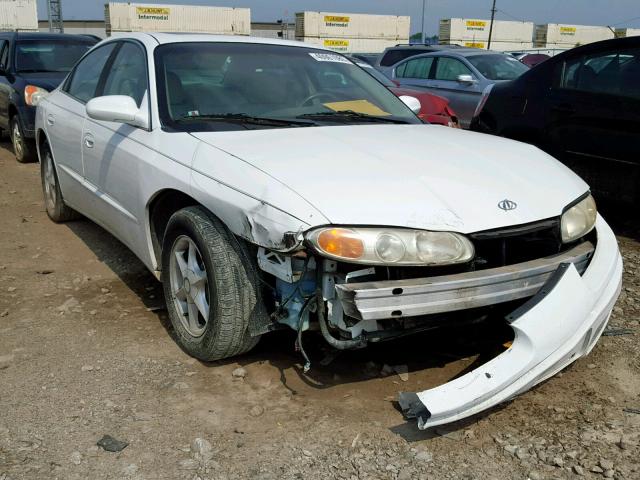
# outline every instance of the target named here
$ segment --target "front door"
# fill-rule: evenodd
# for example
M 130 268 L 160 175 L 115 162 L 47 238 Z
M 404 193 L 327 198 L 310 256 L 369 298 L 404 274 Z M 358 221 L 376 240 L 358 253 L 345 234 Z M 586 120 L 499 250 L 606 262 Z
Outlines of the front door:
M 587 181 L 597 195 L 627 202 L 638 200 L 638 184 L 640 180 L 640 145 L 637 140 L 640 136 L 640 121 L 638 115 L 640 108 L 640 49 L 616 50 L 609 49 L 569 58 L 557 66 L 553 85 L 547 100 L 546 109 L 547 127 L 547 142 L 562 160 Z
M 140 238 L 139 231 L 144 218 L 143 201 L 140 197 L 141 168 L 144 162 L 155 154 L 147 148 L 151 132 L 128 124 L 95 120 L 87 116 L 84 123 L 82 135 L 83 158 L 86 181 L 95 188 L 99 200 L 97 206 L 102 224 L 136 252 L 141 252 L 138 243 L 147 239 Z M 116 55 L 98 92 L 98 96 L 117 95 L 131 96 L 140 108 L 149 108 L 148 91 L 148 78 L 145 53 L 142 47 L 133 41 L 124 41 Z

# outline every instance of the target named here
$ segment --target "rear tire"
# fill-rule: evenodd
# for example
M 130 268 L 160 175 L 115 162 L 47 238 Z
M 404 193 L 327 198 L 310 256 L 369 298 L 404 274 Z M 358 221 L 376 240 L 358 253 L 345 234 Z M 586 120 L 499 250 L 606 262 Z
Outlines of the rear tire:
M 20 163 L 28 163 L 36 161 L 36 155 L 34 142 L 27 140 L 24 136 L 22 128 L 17 114 L 11 118 L 10 125 L 10 135 L 16 160 Z
M 57 175 L 52 155 L 48 146 L 44 145 L 41 153 L 42 157 L 41 166 L 41 180 L 44 199 L 47 214 L 51 220 L 57 223 L 61 223 L 79 218 L 80 216 L 76 211 L 67 206 L 64 202 Z
M 248 324 L 259 319 L 264 311 L 258 280 L 257 266 L 244 243 L 240 241 L 215 217 L 201 207 L 195 206 L 179 210 L 170 218 L 163 243 L 162 258 L 163 286 L 168 312 L 177 342 L 189 355 L 204 361 L 214 361 L 244 353 L 252 349 L 259 342 L 259 337 L 251 337 Z

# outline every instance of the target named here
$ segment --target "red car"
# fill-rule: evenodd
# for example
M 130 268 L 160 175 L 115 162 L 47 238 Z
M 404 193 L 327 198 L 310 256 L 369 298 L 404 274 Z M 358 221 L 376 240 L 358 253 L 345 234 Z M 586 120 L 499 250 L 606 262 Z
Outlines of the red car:
M 438 124 L 456 128 L 460 128 L 459 122 L 455 112 L 450 108 L 448 99 L 422 91 L 408 89 L 400 87 L 382 73 L 377 70 L 370 65 L 360 62 L 355 63 L 362 68 L 384 85 L 397 96 L 410 96 L 419 100 L 421 104 L 421 109 L 418 116 L 422 120 L 432 124 Z

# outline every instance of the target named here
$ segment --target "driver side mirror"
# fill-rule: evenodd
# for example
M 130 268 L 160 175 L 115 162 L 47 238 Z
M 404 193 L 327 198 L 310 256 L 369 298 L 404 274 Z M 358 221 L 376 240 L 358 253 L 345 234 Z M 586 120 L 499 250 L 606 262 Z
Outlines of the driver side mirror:
M 405 95 L 403 95 L 398 98 L 415 114 L 419 113 L 421 109 L 421 105 L 420 101 L 416 98 L 411 96 Z
M 149 125 L 148 112 L 144 107 L 146 103 L 143 98 L 143 108 L 139 108 L 132 97 L 124 95 L 108 95 L 106 96 L 96 97 L 87 102 L 86 107 L 87 115 L 91 118 L 95 120 L 124 123 L 143 128 L 148 129 Z
M 475 80 L 473 76 L 469 74 L 462 74 L 457 76 L 456 80 L 460 83 L 468 84 L 475 83 Z

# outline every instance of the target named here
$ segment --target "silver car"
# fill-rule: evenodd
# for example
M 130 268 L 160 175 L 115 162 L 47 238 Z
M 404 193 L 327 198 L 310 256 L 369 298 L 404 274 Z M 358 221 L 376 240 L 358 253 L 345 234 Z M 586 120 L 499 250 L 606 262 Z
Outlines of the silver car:
M 485 88 L 497 82 L 513 80 L 529 69 L 512 56 L 498 52 L 474 49 L 460 48 L 428 53 L 410 57 L 395 64 L 390 71 L 390 77 L 404 87 L 425 90 L 448 99 L 453 110 L 457 113 L 463 128 L 468 128 L 476 107 Z

